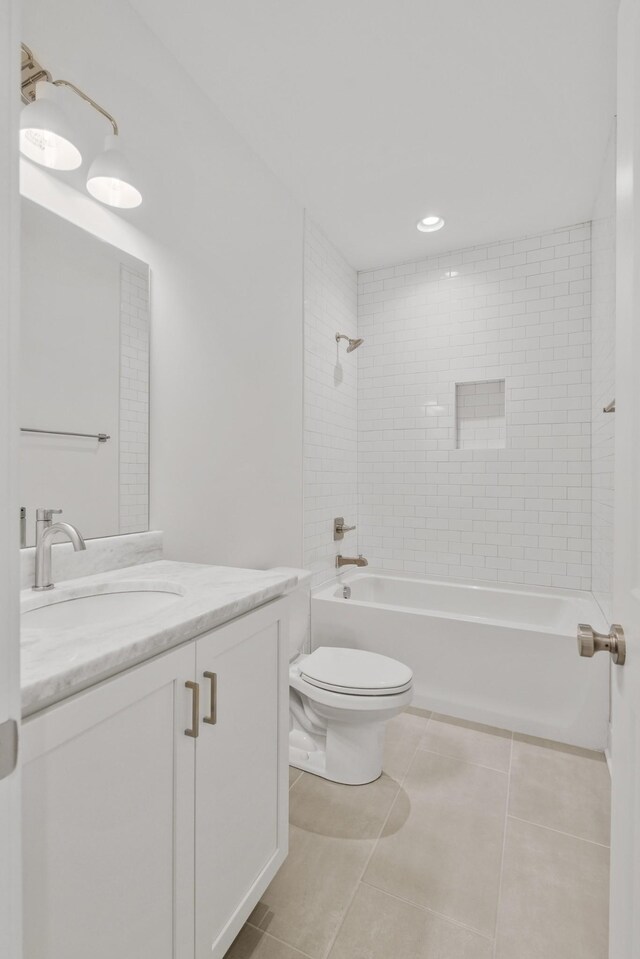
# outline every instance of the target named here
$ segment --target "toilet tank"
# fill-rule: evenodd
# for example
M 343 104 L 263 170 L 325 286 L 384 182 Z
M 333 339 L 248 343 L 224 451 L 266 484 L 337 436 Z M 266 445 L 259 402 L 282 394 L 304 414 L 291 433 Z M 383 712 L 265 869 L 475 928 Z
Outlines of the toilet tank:
M 289 633 L 289 660 L 293 661 L 301 652 L 310 652 L 310 606 L 312 573 L 306 570 L 294 568 L 280 567 L 273 570 L 298 576 L 298 584 L 288 593 L 291 597 Z

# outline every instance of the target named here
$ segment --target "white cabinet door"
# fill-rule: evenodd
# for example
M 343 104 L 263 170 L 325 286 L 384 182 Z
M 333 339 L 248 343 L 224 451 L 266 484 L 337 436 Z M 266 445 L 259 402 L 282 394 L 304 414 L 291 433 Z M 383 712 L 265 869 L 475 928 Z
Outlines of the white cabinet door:
M 184 735 L 191 722 L 191 691 L 184 685 L 195 673 L 195 644 L 189 644 L 92 688 L 24 722 L 23 735 L 24 959 L 193 959 L 194 739 Z
M 287 599 L 274 602 L 200 638 L 196 643 L 197 679 L 201 687 L 202 722 L 196 752 L 196 959 L 221 959 L 286 856 L 288 837 L 288 674 Z

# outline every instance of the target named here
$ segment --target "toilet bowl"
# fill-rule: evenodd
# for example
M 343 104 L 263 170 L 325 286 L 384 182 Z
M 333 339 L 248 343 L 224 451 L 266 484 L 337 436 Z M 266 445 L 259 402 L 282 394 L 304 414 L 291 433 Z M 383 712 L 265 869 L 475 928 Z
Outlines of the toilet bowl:
M 374 781 L 381 776 L 385 727 L 388 720 L 408 707 L 413 696 L 413 676 L 410 668 L 391 658 L 370 652 L 340 647 L 320 647 L 311 653 L 310 616 L 311 572 L 279 566 L 278 571 L 296 575 L 298 581 L 290 596 L 289 639 L 289 684 L 290 688 L 289 765 L 339 783 L 359 785 Z
M 300 655 L 290 664 L 290 715 L 289 760 L 291 765 L 339 783 L 358 785 L 374 781 L 381 775 L 386 722 L 409 706 L 413 694 L 411 669 L 395 660 L 370 652 L 339 647 L 320 647 L 309 655 Z

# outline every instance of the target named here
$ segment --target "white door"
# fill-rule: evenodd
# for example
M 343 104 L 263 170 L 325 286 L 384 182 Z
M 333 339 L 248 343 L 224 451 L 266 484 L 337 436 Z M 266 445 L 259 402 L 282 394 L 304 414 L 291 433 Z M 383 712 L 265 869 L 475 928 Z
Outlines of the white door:
M 196 906 L 196 959 L 221 959 L 286 856 L 288 840 L 288 643 L 282 618 L 288 608 L 286 600 L 274 603 L 198 639 L 196 656 L 202 721 L 196 746 L 196 836 L 195 850 Z
M 20 951 L 19 794 L 18 774 L 13 770 L 13 722 L 19 715 L 19 676 L 17 602 L 17 546 L 18 542 L 17 505 L 15 497 L 15 426 L 12 398 L 12 373 L 17 311 L 18 265 L 16 252 L 18 245 L 17 120 L 19 72 L 19 49 L 17 7 L 15 0 L 1 0 L 0 5 L 0 528 L 3 532 L 0 538 L 0 956 L 10 959 L 19 959 Z
M 627 658 L 624 667 L 612 666 L 612 827 L 610 959 L 638 959 L 640 955 L 640 3 L 636 0 L 622 0 L 619 13 L 618 56 L 617 230 L 616 423 L 614 618 L 623 626 L 627 641 Z

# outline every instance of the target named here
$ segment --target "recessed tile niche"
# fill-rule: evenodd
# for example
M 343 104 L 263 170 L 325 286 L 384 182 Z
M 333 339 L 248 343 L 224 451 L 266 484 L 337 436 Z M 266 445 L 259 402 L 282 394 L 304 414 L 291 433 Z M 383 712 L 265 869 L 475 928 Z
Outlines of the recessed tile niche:
M 505 397 L 505 380 L 497 380 L 456 383 L 456 448 L 461 449 L 489 449 L 504 448 L 506 443 Z

